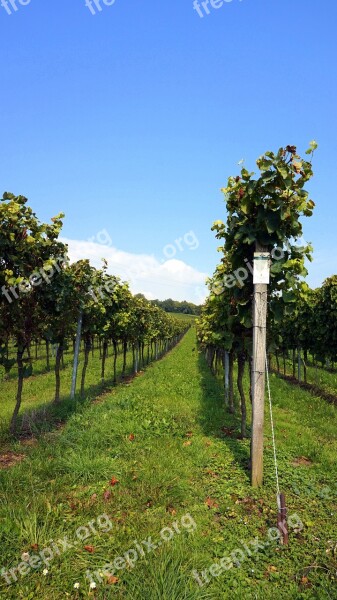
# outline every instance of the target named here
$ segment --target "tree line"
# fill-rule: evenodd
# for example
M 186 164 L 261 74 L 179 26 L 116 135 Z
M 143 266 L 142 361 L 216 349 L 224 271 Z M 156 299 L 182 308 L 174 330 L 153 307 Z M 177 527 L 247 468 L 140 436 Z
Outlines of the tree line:
M 190 315 L 200 315 L 201 311 L 201 306 L 187 301 L 177 301 L 170 298 L 162 301 L 158 299 L 149 301 L 154 305 L 157 306 L 166 312 L 173 313 L 182 313 Z

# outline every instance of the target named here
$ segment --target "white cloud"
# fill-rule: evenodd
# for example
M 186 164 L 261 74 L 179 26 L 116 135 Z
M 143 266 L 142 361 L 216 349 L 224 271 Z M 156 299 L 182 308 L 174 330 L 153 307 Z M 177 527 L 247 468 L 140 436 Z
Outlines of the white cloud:
M 71 263 L 84 258 L 90 259 L 91 264 L 99 269 L 102 265 L 102 257 L 107 260 L 109 273 L 119 276 L 130 283 L 130 288 L 133 293 L 142 293 L 149 299 L 165 299 L 170 298 L 181 301 L 185 300 L 200 304 L 205 300 L 207 293 L 205 282 L 208 275 L 193 268 L 183 261 L 175 258 L 167 260 L 158 260 L 152 255 L 127 253 L 111 246 L 89 241 L 81 241 L 63 238 L 62 241 L 68 245 Z

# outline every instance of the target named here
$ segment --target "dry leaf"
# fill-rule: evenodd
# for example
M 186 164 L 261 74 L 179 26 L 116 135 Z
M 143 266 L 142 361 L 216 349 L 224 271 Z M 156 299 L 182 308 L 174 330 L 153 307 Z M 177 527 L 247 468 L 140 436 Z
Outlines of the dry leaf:
M 135 437 L 135 435 L 134 434 L 130 434 L 129 436 L 129 440 L 132 441 L 134 441 Z
M 111 492 L 109 489 L 105 491 L 103 496 L 105 500 L 109 500 L 111 496 Z
M 112 477 L 112 479 L 110 481 L 110 485 L 113 486 L 114 486 L 119 483 L 119 480 L 114 477 Z
M 85 550 L 90 553 L 94 553 L 95 552 L 95 548 L 94 547 L 90 545 L 86 545 L 85 547 L 84 545 L 84 550 Z
M 207 470 L 206 473 L 206 474 L 211 476 L 215 478 L 216 478 L 220 475 L 211 470 Z
M 109 576 L 107 582 L 110 585 L 116 585 L 119 581 L 119 579 L 117 577 L 113 576 Z
M 221 429 L 222 432 L 226 435 L 230 437 L 232 437 L 235 433 L 235 429 L 233 428 L 229 428 L 225 426 L 224 425 Z
M 219 505 L 217 504 L 215 500 L 214 500 L 209 497 L 208 497 L 205 502 L 206 505 L 210 508 L 218 508 Z
M 183 444 L 183 446 L 191 446 L 192 442 L 191 440 L 187 440 L 189 441 L 185 441 Z

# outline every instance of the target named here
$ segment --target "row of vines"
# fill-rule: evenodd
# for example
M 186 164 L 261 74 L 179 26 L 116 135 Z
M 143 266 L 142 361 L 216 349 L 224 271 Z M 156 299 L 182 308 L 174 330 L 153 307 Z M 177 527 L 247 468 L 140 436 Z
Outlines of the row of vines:
M 44 345 L 46 350 L 47 368 L 50 363 L 50 347 L 55 350 L 55 404 L 60 401 L 61 368 L 65 351 L 70 347 L 75 349 L 76 332 L 80 321 L 82 342 L 83 364 L 81 378 L 81 394 L 84 394 L 85 379 L 90 353 L 95 345 L 99 348 L 101 360 L 101 379 L 105 378 L 107 355 L 110 347 L 114 357 L 113 378 L 116 383 L 116 363 L 118 354 L 123 353 L 123 377 L 126 371 L 126 355 L 128 351 L 132 352 L 135 372 L 152 358 L 157 358 L 180 340 L 186 329 L 186 323 L 172 318 L 159 308 L 152 305 L 143 298 L 131 295 L 128 284 L 107 272 L 107 263 L 103 260 L 101 269 L 94 268 L 87 259 L 70 264 L 67 254 L 67 247 L 59 238 L 62 226 L 62 214 L 53 218 L 51 224 L 41 223 L 28 205 L 26 197 L 5 193 L 0 201 L 0 289 L 0 363 L 7 377 L 14 368 L 17 373 L 17 389 L 15 406 L 11 422 L 11 432 L 15 433 L 21 404 L 24 379 L 32 374 L 31 347 Z
M 277 372 L 286 371 L 286 363 L 290 360 L 292 376 L 307 383 L 307 366 L 316 366 L 327 367 L 333 371 L 337 358 L 337 275 L 326 279 L 321 287 L 313 290 L 309 289 L 306 294 L 295 303 L 293 312 L 286 321 L 277 324 L 274 328 L 275 345 L 273 352 L 275 359 Z
M 210 367 L 215 370 L 222 366 L 224 374 L 226 404 L 231 412 L 235 412 L 234 391 L 235 385 L 234 376 L 235 372 L 241 415 L 241 436 L 247 437 L 247 403 L 243 381 L 245 370 L 248 364 L 250 379 L 250 400 L 252 400 L 253 308 L 254 296 L 253 273 L 254 252 L 266 252 L 270 254 L 270 282 L 268 286 L 267 346 L 269 354 L 276 351 L 283 343 L 290 347 L 284 335 L 285 329 L 296 338 L 296 348 L 299 344 L 293 324 L 299 316 L 307 331 L 311 326 L 301 308 L 308 305 L 315 293 L 310 291 L 305 279 L 307 272 L 304 261 L 311 260 L 312 249 L 310 244 L 301 242 L 303 235 L 301 219 L 311 216 L 315 205 L 305 187 L 312 176 L 312 157 L 318 145 L 312 141 L 304 159 L 299 155 L 295 146 L 280 148 L 277 153 L 268 151 L 256 161 L 259 173 L 250 172 L 243 166 L 239 175 L 229 177 L 227 185 L 222 191 L 225 195 L 227 218 L 226 222 L 216 221 L 212 227 L 221 243 L 219 250 L 221 258 L 213 276 L 209 281 L 209 294 L 197 324 L 199 345 L 204 351 Z M 320 330 L 320 344 L 323 349 L 328 341 L 324 334 L 330 328 L 327 322 L 325 327 Z M 317 342 L 312 344 L 317 352 Z

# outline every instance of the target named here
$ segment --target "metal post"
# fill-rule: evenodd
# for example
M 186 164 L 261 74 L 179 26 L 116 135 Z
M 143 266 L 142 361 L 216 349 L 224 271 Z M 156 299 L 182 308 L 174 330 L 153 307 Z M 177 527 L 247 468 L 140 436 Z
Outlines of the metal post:
M 81 335 L 82 325 L 83 313 L 82 309 L 79 314 L 77 326 L 76 340 L 75 347 L 73 367 L 72 378 L 71 390 L 70 399 L 74 399 L 75 396 L 78 367 L 80 349 Z
M 224 363 L 225 371 L 225 403 L 227 407 L 229 404 L 229 355 L 228 351 L 225 351 Z

